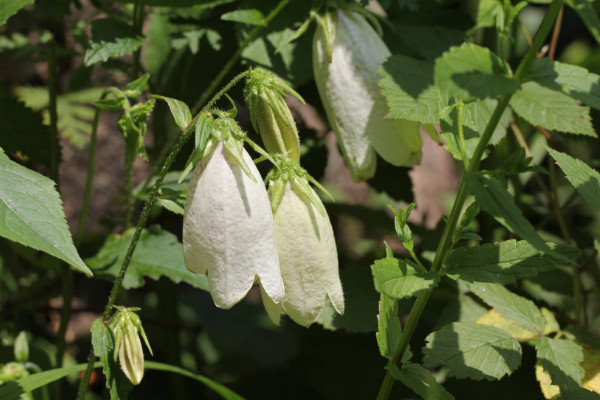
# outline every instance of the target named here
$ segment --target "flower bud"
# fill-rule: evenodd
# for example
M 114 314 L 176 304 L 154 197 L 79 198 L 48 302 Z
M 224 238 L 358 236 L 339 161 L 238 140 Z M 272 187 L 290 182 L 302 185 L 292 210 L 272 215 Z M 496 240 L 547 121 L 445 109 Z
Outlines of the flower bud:
M 133 385 L 139 384 L 143 378 L 144 370 L 144 355 L 139 334 L 141 334 L 151 354 L 152 351 L 138 315 L 134 312 L 140 309 L 135 307 L 128 308 L 115 306 L 118 310 L 110 321 L 109 326 L 113 333 L 115 340 L 114 359 L 119 358 L 120 365 L 123 372 Z
M 390 55 L 388 48 L 374 30 L 361 15 L 349 10 L 338 10 L 335 16 L 327 15 L 321 19 L 328 22 L 318 24 L 313 43 L 313 66 L 317 87 L 326 112 L 354 181 L 366 180 L 374 175 L 376 167 L 375 151 L 385 160 L 395 166 L 409 166 L 420 162 L 420 149 L 422 144 L 417 123 L 412 121 L 384 119 L 387 109 L 385 100 L 379 89 L 377 70 Z M 335 28 L 332 33 L 327 28 L 331 23 L 332 18 Z
M 280 78 L 274 74 L 262 68 L 256 68 L 249 73 L 244 91 L 244 95 L 250 110 L 251 119 L 255 130 L 260 133 L 263 143 L 269 153 L 289 154 L 294 160 L 299 161 L 300 156 L 299 147 L 299 139 L 297 129 L 289 108 L 284 100 L 285 92 L 291 93 L 302 101 L 304 100 Z
M 195 167 L 188 191 L 183 224 L 183 242 L 185 262 L 188 270 L 197 273 L 207 273 L 211 295 L 217 307 L 229 309 L 244 297 L 255 281 L 259 281 L 267 295 L 276 303 L 280 302 L 284 293 L 275 241 L 272 214 L 268 196 L 260 174 L 250 156 L 243 147 L 232 147 L 232 143 L 222 139 L 215 145 L 209 154 L 200 161 Z M 233 154 L 231 149 L 239 150 L 239 154 Z
M 0 367 L 0 385 L 1 385 L 7 382 L 12 382 L 29 375 L 29 373 L 24 365 L 20 363 L 16 362 L 10 362 Z

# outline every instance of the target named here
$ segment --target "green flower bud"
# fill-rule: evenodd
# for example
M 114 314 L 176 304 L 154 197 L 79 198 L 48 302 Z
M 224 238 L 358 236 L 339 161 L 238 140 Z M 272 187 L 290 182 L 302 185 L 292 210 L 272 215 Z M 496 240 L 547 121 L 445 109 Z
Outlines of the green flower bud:
M 26 334 L 23 330 L 22 332 L 20 332 L 15 341 L 14 348 L 14 353 L 16 361 L 20 363 L 26 363 L 29 359 L 29 348 Z
M 21 378 L 25 377 L 29 375 L 29 373 L 24 365 L 20 363 L 16 362 L 11 362 L 4 365 L 0 370 L 0 385 L 7 382 L 15 381 Z
M 141 342 L 138 333 L 141 333 L 143 339 L 151 354 L 152 350 L 149 343 L 139 317 L 135 312 L 140 309 L 136 307 L 126 308 L 125 307 L 115 306 L 118 310 L 112 318 L 109 324 L 115 338 L 115 345 L 114 354 L 115 362 L 118 356 L 122 371 L 131 382 L 135 385 L 139 384 L 143 378 L 144 370 L 144 357 Z
M 244 91 L 244 96 L 249 107 L 254 129 L 260 133 L 263 143 L 269 153 L 287 154 L 298 162 L 300 157 L 298 132 L 294 120 L 288 107 L 284 100 L 288 91 L 304 103 L 303 99 L 280 78 L 271 72 L 261 68 L 256 68 L 249 73 Z

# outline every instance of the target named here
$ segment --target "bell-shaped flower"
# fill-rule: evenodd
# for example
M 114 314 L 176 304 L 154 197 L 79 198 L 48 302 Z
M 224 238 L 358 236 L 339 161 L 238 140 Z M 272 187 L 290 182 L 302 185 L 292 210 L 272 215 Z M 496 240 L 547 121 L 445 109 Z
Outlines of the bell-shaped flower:
M 135 312 L 140 309 L 136 307 L 127 308 L 116 306 L 118 310 L 110 321 L 109 326 L 113 333 L 115 340 L 115 347 L 114 354 L 115 362 L 118 356 L 122 371 L 131 382 L 135 385 L 140 383 L 144 374 L 144 356 L 141 342 L 139 334 L 141 334 L 147 347 L 152 355 L 152 351 L 139 317 Z
M 275 235 L 284 285 L 286 290 L 282 301 L 278 307 L 263 296 L 263 301 L 271 319 L 278 325 L 281 311 L 288 314 L 296 323 L 308 327 L 317 319 L 323 308 L 328 296 L 337 313 L 344 314 L 344 296 L 339 276 L 337 250 L 331 223 L 322 202 L 308 183 L 307 173 L 289 158 L 271 172 L 269 191 L 274 212 Z
M 195 167 L 188 191 L 183 224 L 183 242 L 185 262 L 188 270 L 197 273 L 207 273 L 211 296 L 217 307 L 229 309 L 244 297 L 255 282 L 259 282 L 266 293 L 276 303 L 280 303 L 284 293 L 275 240 L 272 214 L 267 192 L 259 172 L 250 156 L 243 147 L 244 134 L 236 123 L 231 118 L 219 118 L 211 124 L 211 138 L 206 149 L 206 154 Z
M 338 9 L 334 15 L 330 14 L 320 17 L 313 43 L 313 69 L 318 90 L 326 112 L 352 176 L 355 181 L 366 180 L 374 175 L 376 167 L 375 151 L 385 160 L 395 166 L 409 166 L 420 162 L 421 140 L 417 123 L 412 121 L 386 119 L 387 105 L 378 85 L 379 77 L 377 71 L 385 60 L 390 56 L 390 51 L 375 31 L 361 15 L 348 9 Z
M 300 157 L 298 132 L 289 108 L 285 102 L 286 92 L 290 93 L 303 102 L 303 98 L 275 74 L 262 68 L 256 68 L 249 73 L 244 91 L 245 100 L 249 107 L 252 122 L 255 130 L 260 133 L 263 143 L 269 153 L 288 154 L 298 162 Z

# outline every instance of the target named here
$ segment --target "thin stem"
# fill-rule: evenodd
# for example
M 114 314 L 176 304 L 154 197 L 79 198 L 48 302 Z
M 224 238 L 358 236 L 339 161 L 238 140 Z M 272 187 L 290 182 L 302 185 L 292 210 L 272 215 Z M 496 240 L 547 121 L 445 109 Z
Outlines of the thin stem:
M 469 163 L 465 144 L 463 124 L 462 125 L 464 105 L 462 101 L 460 101 L 456 104 L 457 118 L 457 126 L 458 130 L 459 142 L 461 154 L 462 159 L 465 169 L 468 169 Z
M 454 231 L 458 222 L 463 206 L 468 194 L 468 182 L 463 176 L 451 211 L 441 239 L 431 268 L 431 272 L 440 273 L 443 261 L 451 244 Z M 562 4 L 562 0 L 553 0 L 534 38 L 533 45 L 528 51 L 517 69 L 515 77 L 520 80 L 524 77 L 553 24 Z M 390 362 L 396 364 L 401 360 L 411 339 L 423 311 L 433 291 L 429 290 L 418 296 L 413 306 L 401 337 Z M 499 101 L 490 119 L 474 153 L 467 171 L 471 174 L 477 172 L 482 156 L 503 112 L 508 105 L 511 95 L 506 95 Z M 385 400 L 389 398 L 394 382 L 391 372 L 387 371 L 377 396 L 377 400 Z
M 193 128 L 200 117 L 205 112 L 226 92 L 250 72 L 246 71 L 238 75 L 216 94 L 213 97 L 191 121 L 180 136 L 168 155 L 161 168 L 144 207 L 132 239 L 114 284 L 103 314 L 103 321 L 106 323 L 110 318 L 112 310 L 120 290 L 122 282 L 125 276 L 141 234 L 153 205 L 157 198 L 162 183 L 171 165 L 179 152 L 194 131 Z M 85 391 L 89 382 L 95 359 L 92 348 L 89 358 L 86 372 L 81 382 L 79 389 L 78 399 L 83 400 L 85 396 Z
M 58 171 L 59 163 L 59 148 L 57 122 L 57 82 L 56 57 L 56 43 L 52 40 L 48 42 L 47 51 L 48 73 L 49 95 L 50 134 L 50 178 L 55 181 L 58 188 L 59 184 L 59 175 Z
M 549 54 L 549 58 L 553 60 L 555 57 L 556 49 L 558 40 L 560 33 L 563 18 L 564 10 L 564 4 L 561 8 L 557 17 L 554 29 L 550 47 Z
M 132 221 L 133 207 L 133 198 L 132 194 L 133 186 L 133 164 L 135 160 L 136 155 L 135 148 L 130 148 L 136 145 L 129 140 L 126 141 L 125 156 L 125 171 L 124 176 L 125 186 L 124 184 L 125 200 L 124 227 L 127 229 L 131 226 Z

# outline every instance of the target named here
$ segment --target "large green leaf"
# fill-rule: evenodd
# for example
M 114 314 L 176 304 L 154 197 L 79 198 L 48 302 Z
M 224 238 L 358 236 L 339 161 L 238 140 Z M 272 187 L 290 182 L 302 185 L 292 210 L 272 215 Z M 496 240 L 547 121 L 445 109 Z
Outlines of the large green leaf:
M 571 340 L 561 339 L 554 339 L 543 337 L 537 347 L 537 357 L 543 368 L 550 374 L 553 384 L 559 386 L 563 391 L 577 390 L 581 387 L 584 371 L 580 364 L 583 360 L 583 354 L 580 346 Z
M 35 0 L 2 0 L 0 3 L 0 26 L 2 26 L 8 19 L 10 17 L 23 8 L 28 5 L 33 3 Z
M 131 54 L 140 48 L 145 39 L 144 36 L 135 35 L 131 26 L 124 22 L 113 18 L 104 18 L 92 21 L 92 38 L 89 49 L 85 52 L 84 65 L 89 66 L 101 61 L 106 61 L 110 58 L 117 58 L 127 54 Z
M 387 117 L 411 120 L 423 123 L 438 123 L 443 109 L 447 106 L 448 98 L 434 85 L 433 76 L 433 62 L 420 60 L 401 55 L 394 55 L 387 60 L 378 71 L 381 77 L 379 84 L 382 89 L 382 93 L 386 99 L 389 110 Z
M 508 240 L 503 242 L 495 243 L 487 243 L 483 245 L 466 248 L 460 248 L 452 250 L 445 263 L 446 273 L 452 279 L 459 279 L 471 282 L 513 283 L 518 279 L 535 276 L 539 272 L 554 269 L 563 264 L 547 254 L 542 253 L 527 241 Z M 579 257 L 580 251 L 575 248 L 547 243 L 551 250 L 555 253 L 560 253 L 566 258 L 574 260 Z
M 444 365 L 448 367 L 450 375 L 460 378 L 469 378 L 477 380 L 486 379 L 490 380 L 499 379 L 505 375 L 511 373 L 519 366 L 521 358 L 521 346 L 510 334 L 498 328 L 467 322 L 460 322 L 447 325 L 429 335 L 426 339 L 428 343 L 423 349 L 425 367 L 433 367 Z
M 550 89 L 536 82 L 531 81 L 523 84 L 520 90 L 516 91 L 510 100 L 510 104 L 514 111 L 531 124 L 536 125 L 549 130 L 556 130 L 562 132 L 592 136 L 597 137 L 591 122 L 590 111 L 588 107 L 581 106 L 571 97 L 559 91 Z
M 437 381 L 434 375 L 428 370 L 418 364 L 408 363 L 402 365 L 402 369 L 399 369 L 396 365 L 390 364 L 386 367 L 390 372 L 393 378 L 398 380 L 411 389 L 425 400 L 454 400 L 454 396 L 447 392 L 443 386 L 439 383 Z
M 437 85 L 451 96 L 466 101 L 478 99 L 492 98 L 513 93 L 520 87 L 519 82 L 506 73 L 501 60 L 487 48 L 470 43 L 465 43 L 459 47 L 453 47 L 436 60 L 434 71 L 435 81 Z
M 544 331 L 545 325 L 545 320 L 541 312 L 532 301 L 517 295 L 507 290 L 504 286 L 494 283 L 483 283 L 479 282 L 468 285 L 472 292 L 493 308 L 506 319 L 513 320 L 522 328 L 541 335 Z
M 541 251 L 546 252 L 550 252 L 550 248 L 543 240 L 536 231 L 532 224 L 524 217 L 521 210 L 514 202 L 513 196 L 501 185 L 499 181 L 492 177 L 479 176 L 474 174 L 466 174 L 465 177 L 468 181 L 469 190 L 475 197 L 478 206 L 492 216 L 510 231 L 515 234 L 526 240 L 536 248 Z
M 547 147 L 548 151 L 563 171 L 569 181 L 577 190 L 592 206 L 596 211 L 600 212 L 600 174 L 583 162 L 564 153 L 559 152 Z
M 439 281 L 439 275 L 426 271 L 419 268 L 409 261 L 392 257 L 387 257 L 376 261 L 371 267 L 377 291 L 397 299 L 414 296 L 423 291 L 428 290 L 436 286 Z
M 384 358 L 391 359 L 402 334 L 402 328 L 398 314 L 398 301 L 382 293 L 379 304 L 379 314 L 377 315 L 378 325 L 378 331 L 376 334 L 376 338 L 380 353 Z
M 562 63 L 545 58 L 535 60 L 529 73 L 529 78 L 546 87 L 554 90 L 558 90 L 572 97 L 593 108 L 600 109 L 600 76 L 596 74 L 591 73 L 585 68 L 573 65 Z
M 134 253 L 126 275 L 123 281 L 123 288 L 137 288 L 143 286 L 145 276 L 156 280 L 163 276 L 176 283 L 185 282 L 197 288 L 208 290 L 208 284 L 206 275 L 192 273 L 186 269 L 183 257 L 183 247 L 174 235 L 157 227 L 153 227 L 147 230 L 142 231 L 137 247 Z M 122 235 L 110 235 L 96 256 L 85 260 L 98 277 L 113 280 L 117 275 L 132 239 L 134 232 L 133 228 L 128 230 Z
M 0 159 L 0 235 L 8 239 L 47 253 L 59 258 L 68 263 L 77 270 L 91 276 L 92 272 L 81 259 L 73 243 L 69 229 L 67 225 L 60 197 L 55 188 L 55 182 L 12 161 L 5 159 Z

